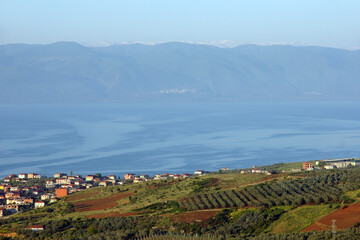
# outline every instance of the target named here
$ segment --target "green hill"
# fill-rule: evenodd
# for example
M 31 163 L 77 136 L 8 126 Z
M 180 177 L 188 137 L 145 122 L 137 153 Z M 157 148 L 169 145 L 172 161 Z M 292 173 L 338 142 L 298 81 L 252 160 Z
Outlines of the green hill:
M 162 239 L 192 239 L 210 239 L 285 239 L 290 236 L 294 239 L 307 239 L 313 237 L 327 237 L 329 232 L 308 232 L 300 233 L 300 231 L 314 223 L 324 216 L 356 201 L 360 187 L 360 168 L 347 168 L 349 169 L 324 170 L 294 173 L 280 173 L 272 175 L 245 173 L 225 172 L 178 180 L 166 180 L 102 187 L 97 187 L 73 194 L 43 208 L 31 210 L 0 221 L 0 233 L 16 232 L 19 239 L 29 238 L 36 239 Z M 357 237 L 359 233 L 359 227 L 351 228 L 355 223 L 337 233 L 341 236 Z M 23 229 L 30 225 L 42 225 L 46 230 L 38 232 Z M 274 164 L 273 169 L 280 167 Z

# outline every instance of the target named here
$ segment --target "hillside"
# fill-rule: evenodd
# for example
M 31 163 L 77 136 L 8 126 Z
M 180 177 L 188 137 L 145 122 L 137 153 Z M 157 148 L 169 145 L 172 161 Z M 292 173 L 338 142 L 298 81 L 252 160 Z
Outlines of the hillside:
M 50 204 L 44 208 L 31 210 L 0 221 L 0 233 L 7 234 L 16 232 L 19 238 L 45 239 L 161 239 L 153 236 L 162 235 L 163 239 L 190 239 L 189 236 L 197 235 L 192 239 L 282 239 L 317 239 L 331 235 L 330 231 L 320 232 L 308 232 L 308 230 L 321 228 L 327 230 L 331 229 L 327 219 L 333 218 L 338 220 L 338 229 L 337 236 L 341 239 L 358 239 L 360 233 L 358 212 L 360 206 L 358 200 L 360 189 L 360 168 L 353 167 L 344 169 L 311 171 L 291 173 L 285 172 L 272 175 L 228 172 L 216 173 L 184 179 L 162 180 L 105 187 L 97 187 L 82 191 L 63 198 L 59 202 Z M 30 225 L 44 225 L 45 231 L 36 232 L 21 230 Z M 272 166 L 272 169 L 286 168 L 286 164 Z M 352 216 L 346 221 L 342 221 L 342 216 Z
M 360 100 L 356 90 L 360 88 L 360 51 L 352 51 L 320 47 L 268 46 L 245 45 L 234 48 L 219 48 L 214 46 L 179 43 L 167 43 L 150 46 L 137 44 L 129 45 L 117 45 L 106 47 L 87 47 L 71 42 L 59 42 L 54 44 L 44 45 L 11 44 L 0 46 L 0 102 L 92 102 L 115 101 L 218 101 L 303 100 Z

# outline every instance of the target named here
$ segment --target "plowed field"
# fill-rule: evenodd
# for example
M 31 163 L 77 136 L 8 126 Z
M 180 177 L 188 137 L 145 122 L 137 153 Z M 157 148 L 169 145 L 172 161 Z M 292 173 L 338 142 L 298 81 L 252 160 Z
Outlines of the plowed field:
M 302 230 L 304 232 L 314 230 L 320 231 L 323 230 L 327 230 L 331 229 L 332 223 L 333 225 L 332 220 L 336 220 L 336 229 L 345 229 L 353 226 L 355 223 L 360 222 L 360 203 L 357 203 L 344 208 L 341 208 L 330 214 L 324 217 L 310 226 Z
M 181 213 L 176 215 L 170 216 L 171 219 L 178 222 L 184 222 L 188 223 L 196 221 L 205 221 L 212 217 L 221 212 L 221 210 L 200 210 L 196 211 L 193 211 Z
M 74 202 L 74 204 L 75 212 L 92 211 L 97 210 L 101 210 L 114 207 L 117 205 L 117 201 L 123 198 L 126 198 L 133 195 L 133 193 L 123 193 L 121 194 L 117 194 L 104 198 L 87 200 Z
M 76 194 L 68 196 L 66 200 L 67 202 L 80 200 L 83 199 L 92 197 L 98 194 L 99 194 L 99 192 L 95 192 L 96 191 L 92 192 L 84 193 Z

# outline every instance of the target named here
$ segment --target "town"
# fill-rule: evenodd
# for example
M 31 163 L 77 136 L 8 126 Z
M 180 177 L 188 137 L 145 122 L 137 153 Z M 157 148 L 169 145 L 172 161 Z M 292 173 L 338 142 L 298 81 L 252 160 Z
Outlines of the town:
M 21 173 L 17 175 L 11 174 L 0 181 L 0 217 L 3 217 L 36 208 L 40 208 L 57 201 L 62 197 L 68 196 L 69 194 L 93 187 L 104 187 L 114 185 L 134 184 L 142 182 L 151 181 L 173 179 L 183 179 L 195 176 L 201 176 L 212 173 L 202 170 L 196 170 L 193 175 L 188 173 L 178 174 L 169 174 L 171 173 L 158 174 L 153 177 L 146 175 L 137 175 L 133 173 L 126 173 L 123 179 L 114 175 L 103 176 L 99 173 L 92 175 L 83 176 L 70 173 L 69 177 L 66 173 L 57 173 L 52 177 L 41 176 L 40 174 L 32 173 Z M 285 170 L 282 172 L 291 171 L 289 172 L 308 171 L 323 169 L 343 168 L 351 166 L 356 166 L 360 165 L 360 160 L 356 158 L 345 158 L 343 159 L 321 160 L 302 163 L 302 168 L 296 168 Z M 262 174 L 271 175 L 272 173 L 260 167 L 253 166 L 253 169 L 247 169 L 239 170 L 239 174 Z M 232 171 L 225 167 L 218 171 L 224 173 Z

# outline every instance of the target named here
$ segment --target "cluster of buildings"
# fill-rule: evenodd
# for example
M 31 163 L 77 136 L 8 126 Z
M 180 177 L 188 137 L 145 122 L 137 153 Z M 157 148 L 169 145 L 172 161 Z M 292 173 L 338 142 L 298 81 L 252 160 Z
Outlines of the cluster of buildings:
M 97 175 L 88 175 L 85 177 L 80 176 L 82 175 L 78 175 L 68 176 L 67 174 L 63 173 L 56 173 L 52 179 L 48 179 L 46 182 L 46 188 L 51 189 L 56 189 L 60 188 L 69 190 L 68 191 L 68 193 L 72 193 L 81 190 L 81 189 L 90 188 L 94 186 L 105 186 L 114 185 L 118 183 L 117 177 L 114 175 L 105 176 Z
M 303 162 L 303 170 L 316 170 L 322 168 L 326 169 L 345 168 L 351 166 L 359 166 L 360 164 L 360 160 L 355 158 L 346 158 L 342 159 L 328 159 L 315 161 L 315 167 L 313 163 L 309 162 Z
M 4 178 L 0 185 L 0 217 L 6 215 L 15 213 L 21 210 L 44 207 L 49 203 L 57 201 L 59 198 L 78 191 L 96 186 L 105 186 L 130 183 L 136 183 L 155 180 L 178 179 L 182 179 L 194 176 L 200 176 L 209 173 L 203 170 L 196 170 L 193 175 L 188 173 L 178 174 L 169 174 L 171 173 L 158 174 L 153 177 L 146 175 L 137 175 L 133 173 L 128 173 L 124 175 L 124 179 L 117 178 L 115 175 L 101 176 L 101 174 L 89 175 L 83 177 L 80 175 L 69 176 L 64 173 L 56 173 L 53 178 L 44 178 L 43 184 L 36 184 L 35 180 L 33 185 L 25 184 L 31 182 L 32 179 L 41 179 L 45 177 L 35 173 L 22 173 L 18 175 L 12 174 Z M 312 162 L 303 162 L 302 169 L 293 169 L 290 171 L 297 172 L 303 170 L 313 170 L 321 168 L 329 169 L 360 165 L 360 159 L 349 158 L 345 159 L 320 160 L 315 162 L 315 167 Z M 246 173 L 272 175 L 268 171 L 259 169 L 255 166 L 250 170 L 243 170 L 239 173 L 245 174 Z M 229 169 L 224 167 L 220 170 L 226 171 Z
M 66 196 L 72 193 L 96 186 L 105 186 L 129 183 L 135 183 L 154 180 L 175 179 L 181 179 L 190 177 L 194 175 L 203 175 L 209 172 L 202 170 L 198 170 L 193 174 L 186 173 L 182 174 L 172 174 L 168 173 L 162 174 L 158 174 L 154 177 L 150 177 L 149 175 L 140 175 L 138 176 L 132 173 L 125 174 L 124 179 L 117 178 L 116 175 L 101 176 L 100 174 L 90 175 L 83 177 L 80 175 L 69 176 L 64 173 L 55 173 L 53 178 L 48 178 L 35 173 L 22 173 L 18 175 L 12 174 L 4 178 L 0 184 L 0 217 L 16 213 L 22 210 L 26 210 L 34 208 L 41 208 L 46 206 L 47 204 L 58 201 L 59 198 Z M 30 181 L 33 179 L 43 179 L 42 184 L 37 184 L 36 181 Z M 34 183 L 31 187 L 31 183 Z
M 253 169 L 249 170 L 244 170 L 240 171 L 240 173 L 245 174 L 245 173 L 262 174 L 271 175 L 271 173 L 266 170 L 263 170 L 259 169 L 255 166 L 253 166 Z
M 173 174 L 167 173 L 161 174 L 157 174 L 152 178 L 148 176 L 150 175 L 141 175 L 137 176 L 133 173 L 127 173 L 126 175 L 125 173 L 124 180 L 127 182 L 137 183 L 142 182 L 156 180 L 176 179 L 182 179 L 190 177 L 194 176 L 193 175 L 193 174 L 186 173 L 182 174 Z M 207 173 L 203 170 L 199 170 L 195 172 L 194 175 L 203 175 Z
M 48 198 L 49 199 L 56 199 L 55 195 L 47 192 L 42 186 L 35 184 L 33 186 L 27 187 L 20 183 L 27 183 L 31 179 L 38 179 L 42 177 L 38 174 L 34 173 L 25 174 L 27 173 L 22 173 L 18 175 L 12 174 L 7 177 L 5 177 L 0 185 L 0 217 L 10 214 L 16 213 L 22 209 L 23 210 L 34 208 L 39 208 L 44 207 L 46 203 L 44 200 Z

